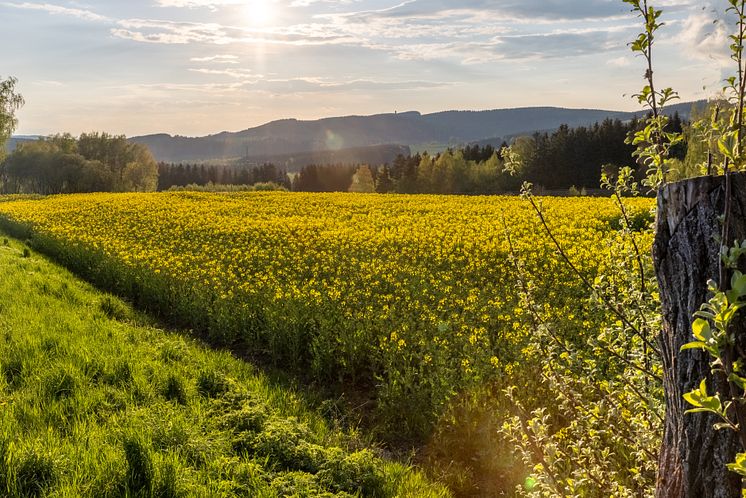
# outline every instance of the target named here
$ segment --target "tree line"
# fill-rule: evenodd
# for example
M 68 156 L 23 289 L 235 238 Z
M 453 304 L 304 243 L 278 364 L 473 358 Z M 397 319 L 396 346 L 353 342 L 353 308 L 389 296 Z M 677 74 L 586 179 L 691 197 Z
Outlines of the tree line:
M 512 151 L 520 155 L 522 167 L 519 172 L 507 167 L 501 152 L 507 143 L 499 146 L 473 144 L 458 150 L 450 149 L 438 154 L 419 153 L 407 156 L 399 155 L 393 163 L 377 167 L 365 167 L 373 183 L 363 183 L 365 191 L 382 193 L 427 194 L 456 194 L 477 195 L 516 192 L 525 181 L 550 189 L 579 191 L 598 188 L 603 170 L 635 164 L 634 146 L 625 142 L 629 134 L 640 127 L 639 120 L 623 121 L 608 119 L 592 126 L 571 128 L 565 124 L 553 132 L 546 132 L 515 138 Z M 350 190 L 355 175 L 362 170 L 356 166 L 324 166 L 312 165 L 303 168 L 292 184 L 292 190 L 317 192 Z M 672 150 L 672 157 L 684 164 L 688 161 L 686 141 Z M 677 113 L 670 119 L 669 130 L 676 133 L 689 128 Z
M 450 149 L 437 154 L 419 153 L 412 155 L 400 155 L 390 164 L 372 166 L 356 164 L 308 165 L 293 175 L 271 163 L 250 167 L 239 165 L 229 166 L 156 163 L 146 146 L 128 142 L 126 137 L 99 133 L 84 134 L 77 138 L 64 134 L 22 144 L 0 164 L 0 187 L 4 193 L 35 193 L 48 194 L 103 191 L 161 191 L 176 188 L 205 187 L 266 185 L 299 192 L 338 192 L 343 191 L 418 194 L 450 194 L 481 195 L 517 192 L 524 181 L 553 190 L 572 190 L 578 192 L 599 187 L 602 169 L 636 164 L 632 155 L 635 147 L 624 142 L 630 133 L 639 128 L 639 121 L 607 120 L 590 126 L 571 128 L 565 124 L 553 132 L 539 132 L 513 139 L 511 151 L 520 156 L 521 169 L 517 171 L 507 165 L 501 153 L 507 143 L 500 146 L 472 144 L 460 149 Z M 690 161 L 685 143 L 671 152 L 684 168 Z M 670 120 L 670 131 L 680 132 L 691 128 L 676 114 Z
M 4 193 L 29 193 L 48 194 L 99 192 L 153 191 L 157 188 L 158 174 L 157 164 L 147 147 L 127 141 L 126 137 L 99 133 L 88 133 L 76 138 L 69 134 L 57 135 L 22 144 L 0 164 L 0 190 Z
M 249 186 L 259 184 L 275 184 L 288 190 L 292 187 L 290 178 L 286 171 L 270 163 L 255 167 L 222 167 L 213 165 L 197 164 L 172 164 L 161 162 L 158 166 L 158 190 L 162 191 L 191 185 L 200 186 L 212 185 L 239 186 Z

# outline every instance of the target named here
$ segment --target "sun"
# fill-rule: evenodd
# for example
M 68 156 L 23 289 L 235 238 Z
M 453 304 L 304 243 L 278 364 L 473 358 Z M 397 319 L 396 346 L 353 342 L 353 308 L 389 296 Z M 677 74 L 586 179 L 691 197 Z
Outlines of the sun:
M 275 15 L 274 0 L 248 0 L 244 9 L 246 18 L 251 25 L 258 26 L 265 26 L 272 22 Z

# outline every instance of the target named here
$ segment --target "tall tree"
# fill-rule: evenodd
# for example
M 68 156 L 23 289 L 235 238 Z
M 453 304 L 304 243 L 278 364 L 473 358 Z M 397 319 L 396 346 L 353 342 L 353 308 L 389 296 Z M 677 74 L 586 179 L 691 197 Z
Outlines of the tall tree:
M 0 78 L 0 160 L 5 154 L 5 144 L 15 130 L 17 125 L 17 120 L 15 113 L 24 103 L 24 99 L 16 90 L 17 78 L 10 77 L 4 80 Z
M 349 190 L 350 192 L 365 193 L 371 193 L 375 192 L 375 182 L 370 167 L 366 165 L 363 165 L 358 168 L 357 172 L 353 175 Z

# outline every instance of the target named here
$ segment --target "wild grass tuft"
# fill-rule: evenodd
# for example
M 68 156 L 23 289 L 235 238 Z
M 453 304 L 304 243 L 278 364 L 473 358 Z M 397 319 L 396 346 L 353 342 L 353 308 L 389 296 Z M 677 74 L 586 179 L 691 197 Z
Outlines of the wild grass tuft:
M 135 494 L 145 494 L 150 492 L 153 488 L 154 471 L 149 450 L 138 437 L 133 436 L 124 440 L 123 447 L 127 464 L 127 469 L 125 485 L 128 492 Z
M 224 375 L 221 374 L 212 370 L 204 370 L 199 373 L 197 380 L 197 390 L 200 395 L 206 398 L 215 398 L 227 392 L 230 387 L 230 384 Z
M 179 377 L 177 375 L 171 374 L 166 381 L 164 392 L 164 396 L 167 400 L 176 402 L 181 405 L 187 405 L 187 395 L 183 380 Z
M 50 456 L 33 453 L 29 453 L 23 457 L 18 466 L 16 473 L 16 480 L 17 492 L 20 496 L 27 497 L 35 497 L 44 495 L 51 486 L 55 483 L 57 476 L 54 462 Z

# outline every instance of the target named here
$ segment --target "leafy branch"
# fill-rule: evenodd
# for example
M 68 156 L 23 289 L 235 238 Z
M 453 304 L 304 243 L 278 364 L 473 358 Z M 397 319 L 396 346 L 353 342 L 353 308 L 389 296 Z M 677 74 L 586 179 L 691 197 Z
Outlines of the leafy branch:
M 641 166 L 647 168 L 644 184 L 652 189 L 656 189 L 666 183 L 669 174 L 670 154 L 671 148 L 682 142 L 684 138 L 682 134 L 667 131 L 669 118 L 662 112 L 666 105 L 680 96 L 672 89 L 667 87 L 657 92 L 653 69 L 653 50 L 657 32 L 665 24 L 660 21 L 662 11 L 654 8 L 647 0 L 622 0 L 632 6 L 632 11 L 644 20 L 644 29 L 630 45 L 632 51 L 644 58 L 646 63 L 646 71 L 644 77 L 646 84 L 639 93 L 634 95 L 638 102 L 650 110 L 651 114 L 645 121 L 642 129 L 632 133 L 626 142 L 637 147 L 634 154 Z

